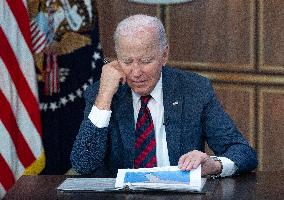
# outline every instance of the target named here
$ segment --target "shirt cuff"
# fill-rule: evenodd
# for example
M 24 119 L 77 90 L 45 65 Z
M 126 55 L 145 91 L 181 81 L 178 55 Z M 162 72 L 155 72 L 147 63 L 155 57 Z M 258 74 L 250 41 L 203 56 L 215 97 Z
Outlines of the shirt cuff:
M 233 161 L 225 157 L 217 157 L 221 160 L 223 167 L 222 171 L 220 175 L 222 177 L 230 176 L 234 174 L 237 170 L 237 166 L 235 165 Z
M 88 116 L 88 117 L 93 124 L 97 127 L 99 128 L 103 128 L 108 127 L 112 111 L 106 110 L 101 110 L 99 109 L 95 106 L 93 106 L 89 115 Z

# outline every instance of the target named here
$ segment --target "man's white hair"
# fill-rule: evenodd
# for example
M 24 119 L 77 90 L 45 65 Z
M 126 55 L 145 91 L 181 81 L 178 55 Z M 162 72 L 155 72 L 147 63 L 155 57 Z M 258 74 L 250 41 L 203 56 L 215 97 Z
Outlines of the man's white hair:
M 161 21 L 156 17 L 141 14 L 137 14 L 129 17 L 123 20 L 118 24 L 114 34 L 114 39 L 116 54 L 118 51 L 118 45 L 119 37 L 122 36 L 134 36 L 139 32 L 143 32 L 150 28 L 154 30 L 156 30 L 156 34 L 159 44 L 161 52 L 165 49 L 167 45 L 167 41 L 166 34 L 164 27 Z

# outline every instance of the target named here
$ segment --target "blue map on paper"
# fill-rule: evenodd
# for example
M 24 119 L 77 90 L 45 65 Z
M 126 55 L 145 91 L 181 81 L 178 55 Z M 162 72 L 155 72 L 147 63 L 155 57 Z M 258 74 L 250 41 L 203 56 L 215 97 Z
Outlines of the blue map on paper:
M 149 172 L 126 172 L 124 179 L 124 183 L 136 183 L 140 182 L 145 183 L 165 183 L 169 184 L 176 183 L 189 183 L 190 181 L 190 171 L 182 171 L 178 170 L 180 171 L 169 171 Z

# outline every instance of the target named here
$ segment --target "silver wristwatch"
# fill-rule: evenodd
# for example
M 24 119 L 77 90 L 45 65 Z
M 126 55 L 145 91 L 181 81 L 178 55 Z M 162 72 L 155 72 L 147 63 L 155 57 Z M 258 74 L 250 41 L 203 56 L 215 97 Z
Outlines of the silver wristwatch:
M 216 156 L 209 156 L 215 161 L 216 161 L 220 162 L 221 166 L 221 168 L 220 173 L 216 174 L 210 175 L 210 178 L 215 179 L 222 177 L 221 176 L 222 171 L 223 169 L 223 165 L 221 160 Z

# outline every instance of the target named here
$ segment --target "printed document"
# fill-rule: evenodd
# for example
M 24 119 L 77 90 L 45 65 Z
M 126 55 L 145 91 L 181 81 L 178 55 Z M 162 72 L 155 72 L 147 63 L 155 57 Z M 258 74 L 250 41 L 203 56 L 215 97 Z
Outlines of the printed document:
M 182 171 L 176 166 L 169 166 L 167 167 L 144 168 L 136 169 L 119 169 L 118 172 L 115 185 L 115 188 L 119 189 L 140 190 L 155 190 L 178 191 L 184 191 L 201 192 L 202 189 L 206 181 L 206 178 L 202 179 L 201 176 L 201 165 L 196 169 L 189 171 Z

